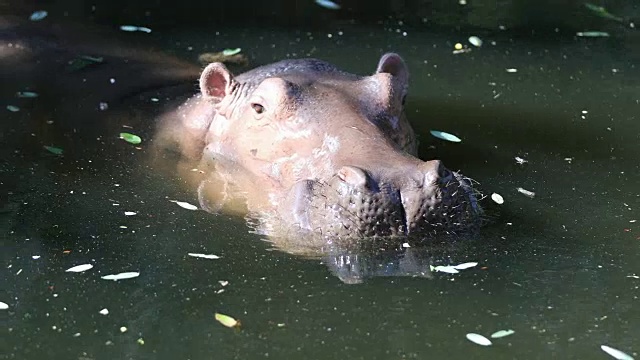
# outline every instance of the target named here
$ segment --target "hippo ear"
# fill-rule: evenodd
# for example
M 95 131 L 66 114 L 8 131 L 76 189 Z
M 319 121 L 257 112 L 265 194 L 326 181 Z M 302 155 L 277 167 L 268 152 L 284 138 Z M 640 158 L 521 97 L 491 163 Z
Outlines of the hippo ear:
M 213 100 L 214 102 L 218 102 L 231 92 L 233 81 L 234 83 L 233 76 L 226 67 L 222 63 L 216 62 L 208 65 L 203 71 L 199 79 L 200 90 L 204 97 Z
M 399 79 L 404 83 L 408 83 L 409 72 L 408 74 L 408 69 L 404 61 L 398 54 L 394 53 L 386 53 L 380 58 L 377 68 L 376 73 L 388 73 L 395 77 Z

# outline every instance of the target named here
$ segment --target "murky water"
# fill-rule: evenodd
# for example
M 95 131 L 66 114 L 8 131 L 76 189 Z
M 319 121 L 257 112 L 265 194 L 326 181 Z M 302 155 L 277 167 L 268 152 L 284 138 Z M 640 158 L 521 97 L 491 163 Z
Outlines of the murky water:
M 598 359 L 607 357 L 599 348 L 604 344 L 638 356 L 640 276 L 640 211 L 640 78 L 638 36 L 631 33 L 608 39 L 576 39 L 568 36 L 516 38 L 507 33 L 479 34 L 485 45 L 466 54 L 452 55 L 453 45 L 472 33 L 435 34 L 413 30 L 406 35 L 377 28 L 344 27 L 340 33 L 294 33 L 220 29 L 217 36 L 201 31 L 154 35 L 169 48 L 185 55 L 209 47 L 221 48 L 241 46 L 257 65 L 288 57 L 316 56 L 361 74 L 372 73 L 381 53 L 394 50 L 404 56 L 412 73 L 408 115 L 420 135 L 422 158 L 435 158 L 477 180 L 483 194 L 500 193 L 506 202 L 490 210 L 492 220 L 479 237 L 452 248 L 437 258 L 438 265 L 477 261 L 480 265 L 453 275 L 436 273 L 433 278 L 376 277 L 360 285 L 345 285 L 320 261 L 300 258 L 274 251 L 239 218 L 184 210 L 168 200 L 194 201 L 194 192 L 183 188 L 180 180 L 150 166 L 145 159 L 146 150 L 138 151 L 95 124 L 95 138 L 78 139 L 72 162 L 42 151 L 41 144 L 50 142 L 46 128 L 24 136 L 29 110 L 3 114 L 3 166 L 2 182 L 9 199 L 0 216 L 3 242 L 0 299 L 10 307 L 0 312 L 5 333 L 0 340 L 0 351 L 9 359 L 208 359 L 212 358 L 415 359 Z M 465 339 L 467 333 L 489 334 L 509 328 L 516 332 L 484 348 Z M 227 329 L 213 319 L 217 311 L 242 320 L 241 330 Z M 451 132 L 463 139 L 462 143 L 447 143 L 429 136 L 431 128 Z M 139 270 L 139 278 L 115 282 L 100 279 L 102 275 Z M 64 270 L 88 262 L 95 267 L 85 273 L 68 273 Z M 218 260 L 192 258 L 187 253 L 217 254 Z M 518 186 L 536 193 L 532 199 L 519 193 Z M 16 92 L 4 85 L 3 94 Z

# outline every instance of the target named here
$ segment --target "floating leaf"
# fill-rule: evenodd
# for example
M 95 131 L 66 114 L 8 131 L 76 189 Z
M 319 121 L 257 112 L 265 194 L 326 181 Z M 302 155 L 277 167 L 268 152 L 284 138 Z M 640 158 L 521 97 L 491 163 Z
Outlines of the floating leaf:
M 590 10 L 597 15 L 601 17 L 613 20 L 620 22 L 622 22 L 625 20 L 623 18 L 616 16 L 608 12 L 604 7 L 596 5 L 589 3 L 584 3 L 585 7 Z
M 71 72 L 78 71 L 90 65 L 102 63 L 104 59 L 101 57 L 95 57 L 84 55 L 76 59 L 70 60 L 67 67 L 67 71 Z
M 201 258 L 210 259 L 220 259 L 220 257 L 216 255 L 211 254 L 193 253 L 188 253 L 189 256 Z
M 468 333 L 467 335 L 466 333 L 466 338 L 470 341 L 483 346 L 488 346 L 493 345 L 491 341 L 485 337 L 479 334 L 473 333 Z
M 634 360 L 634 358 L 627 354 L 621 351 L 606 345 L 601 345 L 601 349 L 608 354 L 615 358 L 619 360 Z
M 514 159 L 515 159 L 517 163 L 521 165 L 528 162 L 526 159 L 516 156 Z
M 9 305 L 7 303 L 1 302 L 0 303 L 0 310 L 5 310 L 9 308 Z
M 124 132 L 119 134 L 120 138 L 132 144 L 136 145 L 141 143 L 143 141 L 142 140 L 139 136 L 132 134 Z
M 600 31 L 587 31 L 583 32 L 577 32 L 576 35 L 580 37 L 608 37 L 610 36 L 609 33 Z
M 151 33 L 152 31 L 150 28 L 146 27 L 137 26 L 131 25 L 122 25 L 121 27 L 120 25 L 120 30 L 128 32 L 134 32 L 138 31 L 147 33 Z
M 12 112 L 16 112 L 20 111 L 20 108 L 16 106 L 13 105 L 9 105 L 5 108 L 8 108 L 6 109 Z
M 138 272 L 124 272 L 122 273 L 114 274 L 103 276 L 100 278 L 107 280 L 114 280 L 114 281 L 138 277 L 141 274 Z
M 172 201 L 174 202 L 181 207 L 188 210 L 197 210 L 200 209 L 196 206 L 186 202 L 178 201 Z
M 434 272 L 442 272 L 454 274 L 460 272 L 453 266 L 430 266 L 431 271 Z
M 96 63 L 100 63 L 103 62 L 104 58 L 102 57 L 95 57 L 87 55 L 84 55 L 80 56 L 80 59 Z
M 463 263 L 458 265 L 452 266 L 457 270 L 461 270 L 466 269 L 477 266 L 479 264 L 476 262 L 466 262 L 468 263 Z
M 495 332 L 489 336 L 492 338 L 500 338 L 504 337 L 509 336 L 515 333 L 515 331 L 510 329 L 508 330 L 502 330 Z
M 444 140 L 452 142 L 461 142 L 461 139 L 456 136 L 452 134 L 436 130 L 431 130 L 430 133 L 435 137 Z
M 67 272 L 83 272 L 93 268 L 93 265 L 89 264 L 81 264 L 83 265 L 78 265 L 70 268 L 65 271 Z
M 63 149 L 55 147 L 49 146 L 44 146 L 44 150 L 45 149 L 50 152 L 56 155 L 62 155 L 63 153 Z
M 475 36 L 472 36 L 468 38 L 468 41 L 473 45 L 477 47 L 481 47 L 483 43 L 483 42 L 479 37 Z
M 16 92 L 16 96 L 20 98 L 34 98 L 38 97 L 38 94 L 36 92 L 26 91 Z
M 342 7 L 338 4 L 332 1 L 328 0 L 315 0 L 316 4 L 325 8 L 332 10 L 337 10 L 341 8 Z
M 31 14 L 29 18 L 32 21 L 39 21 L 47 17 L 48 13 L 48 12 L 44 10 L 39 10 L 41 11 L 36 11 Z
M 524 189 L 524 188 L 519 187 L 515 189 L 520 193 L 528 197 L 533 198 L 535 197 L 535 192 Z
M 241 48 L 236 48 L 234 49 L 226 49 L 222 51 L 222 54 L 225 56 L 230 56 L 235 55 L 241 52 Z
M 494 193 L 491 196 L 491 198 L 494 202 L 498 204 L 502 204 L 504 203 L 504 199 L 503 198 L 500 194 Z
M 222 324 L 227 327 L 234 328 L 234 327 L 238 327 L 240 326 L 240 322 L 230 316 L 218 313 L 215 313 L 215 319 Z

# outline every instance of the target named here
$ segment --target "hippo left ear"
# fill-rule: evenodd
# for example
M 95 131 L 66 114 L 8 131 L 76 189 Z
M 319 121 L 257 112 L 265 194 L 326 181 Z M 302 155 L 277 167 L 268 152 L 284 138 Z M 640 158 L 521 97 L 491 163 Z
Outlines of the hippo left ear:
M 202 71 L 199 82 L 201 92 L 205 98 L 213 100 L 215 102 L 219 102 L 227 95 L 231 93 L 234 81 L 233 76 L 225 66 L 225 65 L 219 62 L 208 64 L 208 66 Z
M 408 74 L 408 69 L 403 59 L 398 54 L 394 53 L 386 53 L 380 58 L 377 68 L 376 73 L 388 73 L 397 78 L 404 83 L 408 83 L 409 72 Z

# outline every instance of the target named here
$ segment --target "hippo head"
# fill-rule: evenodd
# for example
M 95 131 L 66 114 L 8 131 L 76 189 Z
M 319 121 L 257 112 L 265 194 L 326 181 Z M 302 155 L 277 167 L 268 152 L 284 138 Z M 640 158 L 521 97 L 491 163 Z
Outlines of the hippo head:
M 459 174 L 449 171 L 437 160 L 423 161 L 415 157 L 417 147 L 414 133 L 404 115 L 404 105 L 407 94 L 408 72 L 404 61 L 396 54 L 386 54 L 381 58 L 374 75 L 361 77 L 344 72 L 325 62 L 313 59 L 287 60 L 261 67 L 235 77 L 220 63 L 208 64 L 200 78 L 201 95 L 186 118 L 198 119 L 196 128 L 206 130 L 201 139 L 203 161 L 215 164 L 216 171 L 234 175 L 226 176 L 246 198 L 249 210 L 278 223 L 279 233 L 314 235 L 318 239 L 381 237 L 459 232 L 476 226 L 481 212 L 469 182 Z

